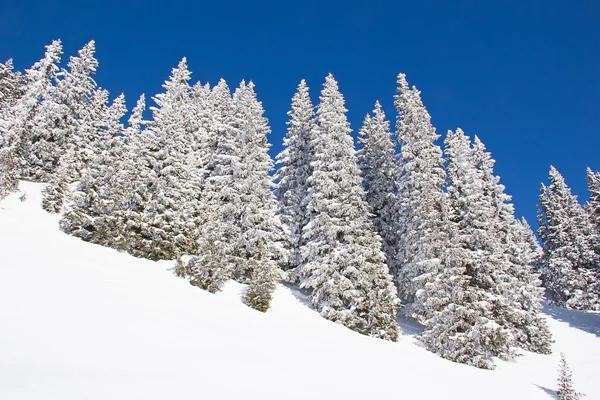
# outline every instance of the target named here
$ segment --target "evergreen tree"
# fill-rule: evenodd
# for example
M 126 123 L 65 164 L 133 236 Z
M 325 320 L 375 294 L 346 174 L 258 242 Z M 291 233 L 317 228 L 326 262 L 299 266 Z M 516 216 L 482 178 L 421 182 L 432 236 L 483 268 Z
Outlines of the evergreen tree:
M 5 64 L 0 64 L 0 200 L 8 194 L 17 190 L 18 186 L 18 172 L 17 168 L 18 164 L 17 153 L 18 136 L 13 131 L 12 126 L 14 125 L 12 109 L 22 95 L 23 90 L 22 85 L 22 81 L 20 73 L 13 71 L 12 60 L 8 60 Z
M 266 311 L 269 307 L 271 296 L 278 278 L 278 269 L 271 251 L 276 238 L 275 223 L 275 198 L 271 190 L 273 183 L 269 173 L 274 166 L 268 154 L 269 144 L 266 136 L 271 132 L 262 105 L 257 99 L 252 81 L 247 87 L 243 81 L 234 97 L 234 115 L 239 115 L 243 123 L 240 127 L 241 133 L 240 160 L 243 168 L 237 182 L 243 201 L 240 217 L 240 253 L 244 260 L 243 268 L 234 270 L 235 279 L 249 280 L 250 285 L 245 298 L 247 304 L 260 311 Z
M 448 215 L 451 235 L 441 264 L 443 268 L 429 275 L 422 291 L 417 294 L 417 299 L 423 298 L 424 324 L 426 329 L 420 337 L 430 350 L 448 359 L 482 368 L 492 368 L 490 356 L 508 358 L 513 355 L 510 331 L 495 310 L 500 307 L 510 307 L 501 296 L 495 294 L 493 268 L 500 268 L 495 252 L 496 247 L 490 221 L 493 216 L 492 205 L 483 189 L 482 177 L 476 166 L 469 138 L 459 128 L 455 133 L 449 132 L 445 142 L 445 150 L 447 157 L 449 210 Z
M 558 389 L 557 394 L 557 400 L 578 400 L 585 396 L 585 395 L 576 391 L 573 384 L 572 379 L 572 374 L 569 367 L 563 354 L 561 352 L 561 357 L 559 365 Z
M 542 241 L 544 253 L 540 268 L 544 284 L 552 296 L 555 303 L 563 307 L 584 310 L 600 310 L 600 300 L 598 296 L 599 285 L 597 276 L 598 256 L 595 251 L 597 237 L 588 216 L 578 202 L 576 196 L 572 195 L 562 176 L 555 168 L 551 166 L 549 176 L 550 186 L 541 185 L 540 202 L 538 212 L 538 234 Z
M 107 98 L 103 91 L 96 92 L 97 85 L 93 79 L 98 63 L 95 57 L 95 41 L 91 41 L 78 51 L 78 57 L 71 57 L 67 68 L 61 71 L 62 78 L 50 89 L 37 114 L 31 136 L 31 143 L 28 153 L 28 161 L 30 176 L 32 180 L 48 181 L 58 167 L 61 157 L 66 153 L 72 158 L 79 149 L 77 145 L 81 142 L 77 132 L 80 121 L 89 109 L 94 98 Z M 69 183 L 73 182 L 81 177 L 82 163 L 75 157 L 70 160 L 65 172 Z
M 6 129 L 12 131 L 17 141 L 15 151 L 20 172 L 20 176 L 25 179 L 30 179 L 38 174 L 30 168 L 29 162 L 31 137 L 36 125 L 36 121 L 45 101 L 47 101 L 59 74 L 58 64 L 62 53 L 62 44 L 60 40 L 56 40 L 47 46 L 44 58 L 35 63 L 31 68 L 26 70 L 22 80 L 24 85 L 22 95 L 11 110 L 11 120 Z
M 233 108 L 230 90 L 226 82 L 221 79 L 211 92 L 209 99 L 212 104 L 213 116 L 208 133 L 209 146 L 212 150 L 210 159 L 206 169 L 206 176 L 200 198 L 199 215 L 196 223 L 200 228 L 197 246 L 197 256 L 192 258 L 185 267 L 192 283 L 212 292 L 220 290 L 222 284 L 231 278 L 236 265 L 240 265 L 244 261 L 237 253 L 237 242 L 241 234 L 239 225 L 242 200 L 236 184 L 236 175 L 242 172 L 240 159 L 239 132 L 231 126 Z
M 278 210 L 283 230 L 289 239 L 290 256 L 288 268 L 293 269 L 299 265 L 301 258 L 299 250 L 303 243 L 302 230 L 307 222 L 306 200 L 308 187 L 307 180 L 311 173 L 312 150 L 310 146 L 314 130 L 314 117 L 313 106 L 309 94 L 309 88 L 303 79 L 299 85 L 292 99 L 291 110 L 287 112 L 290 119 L 287 122 L 288 127 L 284 141 L 284 150 L 276 156 L 277 163 L 282 166 L 277 170 L 275 177 L 278 182 L 276 191 L 278 202 Z
M 81 168 L 77 173 L 82 177 L 73 184 L 73 189 L 66 194 L 66 205 L 63 218 L 60 222 L 61 229 L 65 232 L 91 242 L 110 247 L 121 248 L 118 244 L 122 243 L 124 239 L 122 235 L 123 227 L 116 221 L 114 212 L 118 205 L 119 199 L 114 196 L 111 190 L 115 185 L 117 173 L 116 166 L 119 162 L 122 148 L 122 138 L 124 129 L 120 121 L 126 112 L 124 96 L 120 95 L 115 99 L 110 107 L 99 106 L 97 110 L 93 111 L 97 107 L 90 107 L 90 119 L 83 115 L 79 128 L 88 126 L 90 143 L 86 146 L 88 150 L 87 160 L 81 164 Z M 69 151 L 64 158 L 70 161 L 68 165 L 72 168 L 76 163 L 72 162 L 77 152 Z
M 151 187 L 151 200 L 145 210 L 144 223 L 148 225 L 149 235 L 153 241 L 154 254 L 150 257 L 157 259 L 174 259 L 179 254 L 188 254 L 194 251 L 193 227 L 188 224 L 189 220 L 184 214 L 186 203 L 195 199 L 186 186 L 190 178 L 190 171 L 187 163 L 193 147 L 193 137 L 190 133 L 190 87 L 188 83 L 190 76 L 185 57 L 172 71 L 171 75 L 164 85 L 165 92 L 153 97 L 157 107 L 151 107 L 153 118 L 148 124 L 147 133 L 151 138 L 153 149 L 151 164 L 152 170 L 148 175 L 148 183 Z
M 360 333 L 389 340 L 397 340 L 399 330 L 395 319 L 398 302 L 381 247 L 381 239 L 375 232 L 370 219 L 353 142 L 345 113 L 344 100 L 331 73 L 326 79 L 320 98 L 317 114 L 317 130 L 310 145 L 314 150 L 312 166 L 314 171 L 308 180 L 309 186 L 307 208 L 310 221 L 304 226 L 303 236 L 306 241 L 301 249 L 303 263 L 299 266 L 300 286 L 311 290 L 310 300 L 312 305 L 326 318 L 346 326 Z
M 383 240 L 383 248 L 391 275 L 397 275 L 398 269 L 396 254 L 398 243 L 398 233 L 400 229 L 397 225 L 397 160 L 394 139 L 380 103 L 376 102 L 372 117 L 367 114 L 362 128 L 359 132 L 359 141 L 361 148 L 358 153 L 358 157 L 361 169 L 367 201 L 374 216 L 373 221 L 376 230 Z
M 595 172 L 588 168 L 587 169 L 587 173 L 588 191 L 590 195 L 588 202 L 586 204 L 585 208 L 588 213 L 591 222 L 595 228 L 597 234 L 600 235 L 600 172 Z
M 509 329 L 516 345 L 530 351 L 545 354 L 550 354 L 551 334 L 545 321 L 540 315 L 543 291 L 539 277 L 533 270 L 534 254 L 531 250 L 530 236 L 514 216 L 514 206 L 510 203 L 511 197 L 504 192 L 505 187 L 499 183 L 500 178 L 494 175 L 494 161 L 479 138 L 475 136 L 473 148 L 475 162 L 481 177 L 483 191 L 492 207 L 488 219 L 492 259 L 488 264 L 493 266 L 489 272 L 489 278 L 493 284 L 491 288 L 493 293 L 503 300 L 494 302 L 496 319 Z
M 404 313 L 409 316 L 417 316 L 423 313 L 424 296 L 417 300 L 416 295 L 442 267 L 443 252 L 448 240 L 448 230 L 446 222 L 446 201 L 443 187 L 445 176 L 441 148 L 434 143 L 439 137 L 430 121 L 430 116 L 422 102 L 420 93 L 415 87 L 409 88 L 405 74 L 398 74 L 398 90 L 395 99 L 395 105 L 399 115 L 397 122 L 397 137 L 401 147 L 399 166 L 398 201 L 398 224 L 400 231 L 398 236 L 399 244 L 395 262 L 399 267 L 396 281 L 400 297 L 404 305 Z

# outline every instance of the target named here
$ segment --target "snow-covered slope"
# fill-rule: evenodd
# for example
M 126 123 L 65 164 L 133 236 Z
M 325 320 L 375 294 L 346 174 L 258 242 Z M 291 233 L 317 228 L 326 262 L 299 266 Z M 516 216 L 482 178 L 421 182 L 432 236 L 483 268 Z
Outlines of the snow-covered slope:
M 22 203 L 16 193 L 0 203 L 0 399 L 15 399 L 359 399 L 550 399 L 556 384 L 559 351 L 565 352 L 577 389 L 586 393 L 589 399 L 600 398 L 600 315 L 547 308 L 548 320 L 554 336 L 553 355 L 545 356 L 527 353 L 514 362 L 498 362 L 497 371 L 486 371 L 446 361 L 428 352 L 412 337 L 405 334 L 397 344 L 362 336 L 324 319 L 302 303 L 301 296 L 284 286 L 278 286 L 271 309 L 265 315 L 247 307 L 240 302 L 241 285 L 231 282 L 221 294 L 213 295 L 192 286 L 172 274 L 173 263 L 142 260 L 65 235 L 57 229 L 58 217 L 44 212 L 39 207 L 41 185 L 23 182 L 20 189 L 28 195 Z

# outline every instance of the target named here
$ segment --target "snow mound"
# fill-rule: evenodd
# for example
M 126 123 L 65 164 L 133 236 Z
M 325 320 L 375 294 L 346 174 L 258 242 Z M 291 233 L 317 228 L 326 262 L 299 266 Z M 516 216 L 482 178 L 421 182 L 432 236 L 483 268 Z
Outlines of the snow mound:
M 266 314 L 250 309 L 240 301 L 244 286 L 231 281 L 221 293 L 214 295 L 192 286 L 172 273 L 174 263 L 142 260 L 68 236 L 58 230 L 58 216 L 45 213 L 40 207 L 42 185 L 22 181 L 20 191 L 0 203 L 0 399 L 239 399 L 508 399 L 550 399 L 556 386 L 559 353 L 563 351 L 572 370 L 576 389 L 587 394 L 589 399 L 600 398 L 600 382 L 597 377 L 600 354 L 600 315 L 545 307 L 545 312 L 555 340 L 552 355 L 525 354 L 513 362 L 498 361 L 496 371 L 486 371 L 446 361 L 424 350 L 414 337 L 405 334 L 397 344 L 366 337 L 323 319 L 305 305 L 301 295 L 281 284 L 276 291 L 271 309 Z

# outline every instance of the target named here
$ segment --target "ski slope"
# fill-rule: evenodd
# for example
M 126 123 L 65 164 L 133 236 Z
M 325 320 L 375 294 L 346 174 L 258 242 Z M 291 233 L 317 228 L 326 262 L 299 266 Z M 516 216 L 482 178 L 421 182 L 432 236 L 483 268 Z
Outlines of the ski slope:
M 525 354 L 513 362 L 498 361 L 496 371 L 486 371 L 446 361 L 423 349 L 407 327 L 398 344 L 362 336 L 322 318 L 303 303 L 302 296 L 282 284 L 278 287 L 270 310 L 264 314 L 247 307 L 240 300 L 244 286 L 231 281 L 222 293 L 214 295 L 196 288 L 172 273 L 173 263 L 142 260 L 68 236 L 57 230 L 58 216 L 45 213 L 40 207 L 42 185 L 22 182 L 21 193 L 12 195 L 0 203 L 0 399 L 129 399 L 378 399 L 550 399 L 556 386 L 559 351 L 564 353 L 571 368 L 576 389 L 587 394 L 588 399 L 600 399 L 600 315 L 546 307 L 545 311 L 555 340 L 552 355 Z M 18 200 L 25 191 L 26 201 Z

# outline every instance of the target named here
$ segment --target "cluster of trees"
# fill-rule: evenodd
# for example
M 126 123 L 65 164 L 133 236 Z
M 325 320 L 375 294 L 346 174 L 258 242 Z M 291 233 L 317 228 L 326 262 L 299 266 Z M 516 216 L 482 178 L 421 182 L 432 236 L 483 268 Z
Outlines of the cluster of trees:
M 22 74 L 13 71 L 11 62 L 0 65 L 0 196 L 15 190 L 19 178 L 47 182 L 42 205 L 47 211 L 61 213 L 60 229 L 82 239 L 151 259 L 178 259 L 178 272 L 203 289 L 215 292 L 230 278 L 248 284 L 245 303 L 261 311 L 267 310 L 277 281 L 285 278 L 309 293 L 311 303 L 324 317 L 364 334 L 388 340 L 398 339 L 397 313 L 417 319 L 425 328 L 420 338 L 430 350 L 450 360 L 492 369 L 492 357 L 512 358 L 517 347 L 544 354 L 550 352 L 550 333 L 540 313 L 543 288 L 531 265 L 543 266 L 546 259 L 526 221 L 516 219 L 509 197 L 493 172 L 494 161 L 477 136 L 472 140 L 460 128 L 446 135 L 443 151 L 418 89 L 409 86 L 403 73 L 398 76 L 396 129 L 394 133 L 379 102 L 359 132 L 360 150 L 356 150 L 342 95 L 332 74 L 326 77 L 316 108 L 311 101 L 308 85 L 302 80 L 293 98 L 283 150 L 277 157 L 278 169 L 272 177 L 273 162 L 268 154 L 270 129 L 252 83 L 242 82 L 233 94 L 223 79 L 213 86 L 190 83 L 190 73 L 184 58 L 163 85 L 164 91 L 153 98 L 152 120 L 144 121 L 145 98 L 140 97 L 126 125 L 121 122 L 127 111 L 123 94 L 109 102 L 109 94 L 93 80 L 98 63 L 94 56 L 94 42 L 89 43 L 63 68 L 59 67 L 62 43 L 55 41 L 48 47 L 44 58 Z M 186 262 L 180 261 L 183 254 L 193 256 Z
M 184 57 L 163 86 L 165 91 L 153 97 L 152 120 L 144 121 L 145 97 L 139 99 L 125 127 L 121 122 L 126 112 L 124 95 L 120 95 L 109 104 L 109 93 L 95 84 L 94 77 L 98 64 L 93 40 L 68 61 L 67 68 L 59 68 L 62 43 L 57 40 L 48 46 L 44 58 L 23 74 L 12 71 L 12 63 L 2 64 L 1 147 L 1 179 L 2 194 L 15 190 L 19 178 L 49 183 L 44 191 L 43 206 L 48 212 L 61 213 L 60 227 L 65 232 L 89 241 L 151 259 L 175 259 L 182 255 L 194 255 L 178 272 L 190 277 L 191 283 L 215 292 L 227 279 L 234 278 L 250 284 L 245 298 L 249 306 L 266 311 L 278 277 L 277 258 L 284 254 L 276 249 L 284 236 L 276 220 L 276 202 L 269 173 L 272 168 L 266 136 L 270 131 L 261 103 L 257 100 L 253 84 L 242 82 L 232 95 L 225 81 L 220 81 L 214 88 L 199 83 L 190 86 L 190 74 Z
M 399 74 L 395 104 L 398 114 L 396 132 L 392 132 L 380 104 L 376 103 L 373 114 L 367 116 L 359 134 L 360 150 L 356 154 L 345 114 L 344 101 L 331 74 L 326 80 L 315 116 L 305 82 L 301 83 L 293 99 L 284 151 L 277 157 L 281 167 L 276 173 L 280 218 L 289 238 L 290 256 L 286 273 L 290 280 L 309 290 L 312 305 L 326 317 L 359 331 L 374 326 L 382 333 L 366 332 L 370 335 L 394 339 L 383 315 L 392 315 L 400 300 L 402 314 L 418 319 L 425 329 L 420 337 L 430 350 L 448 359 L 485 368 L 492 368 L 491 357 L 511 358 L 517 347 L 541 353 L 550 352 L 551 336 L 544 319 L 539 316 L 543 291 L 539 277 L 530 267 L 540 255 L 540 248 L 527 222 L 516 220 L 510 199 L 493 171 L 494 161 L 477 136 L 473 141 L 460 129 L 447 134 L 444 151 L 435 143 L 438 138 L 418 90 L 408 85 L 404 74 Z M 396 291 L 390 290 L 389 279 L 395 284 Z
M 551 166 L 549 174 L 550 185 L 541 184 L 538 212 L 538 234 L 542 242 L 543 254 L 538 263 L 539 268 L 544 284 L 555 303 L 560 306 L 573 309 L 599 311 L 600 307 L 600 172 L 595 172 L 588 168 L 587 172 L 588 190 L 591 196 L 583 208 L 579 203 L 576 196 L 572 194 L 564 179 L 557 169 Z

